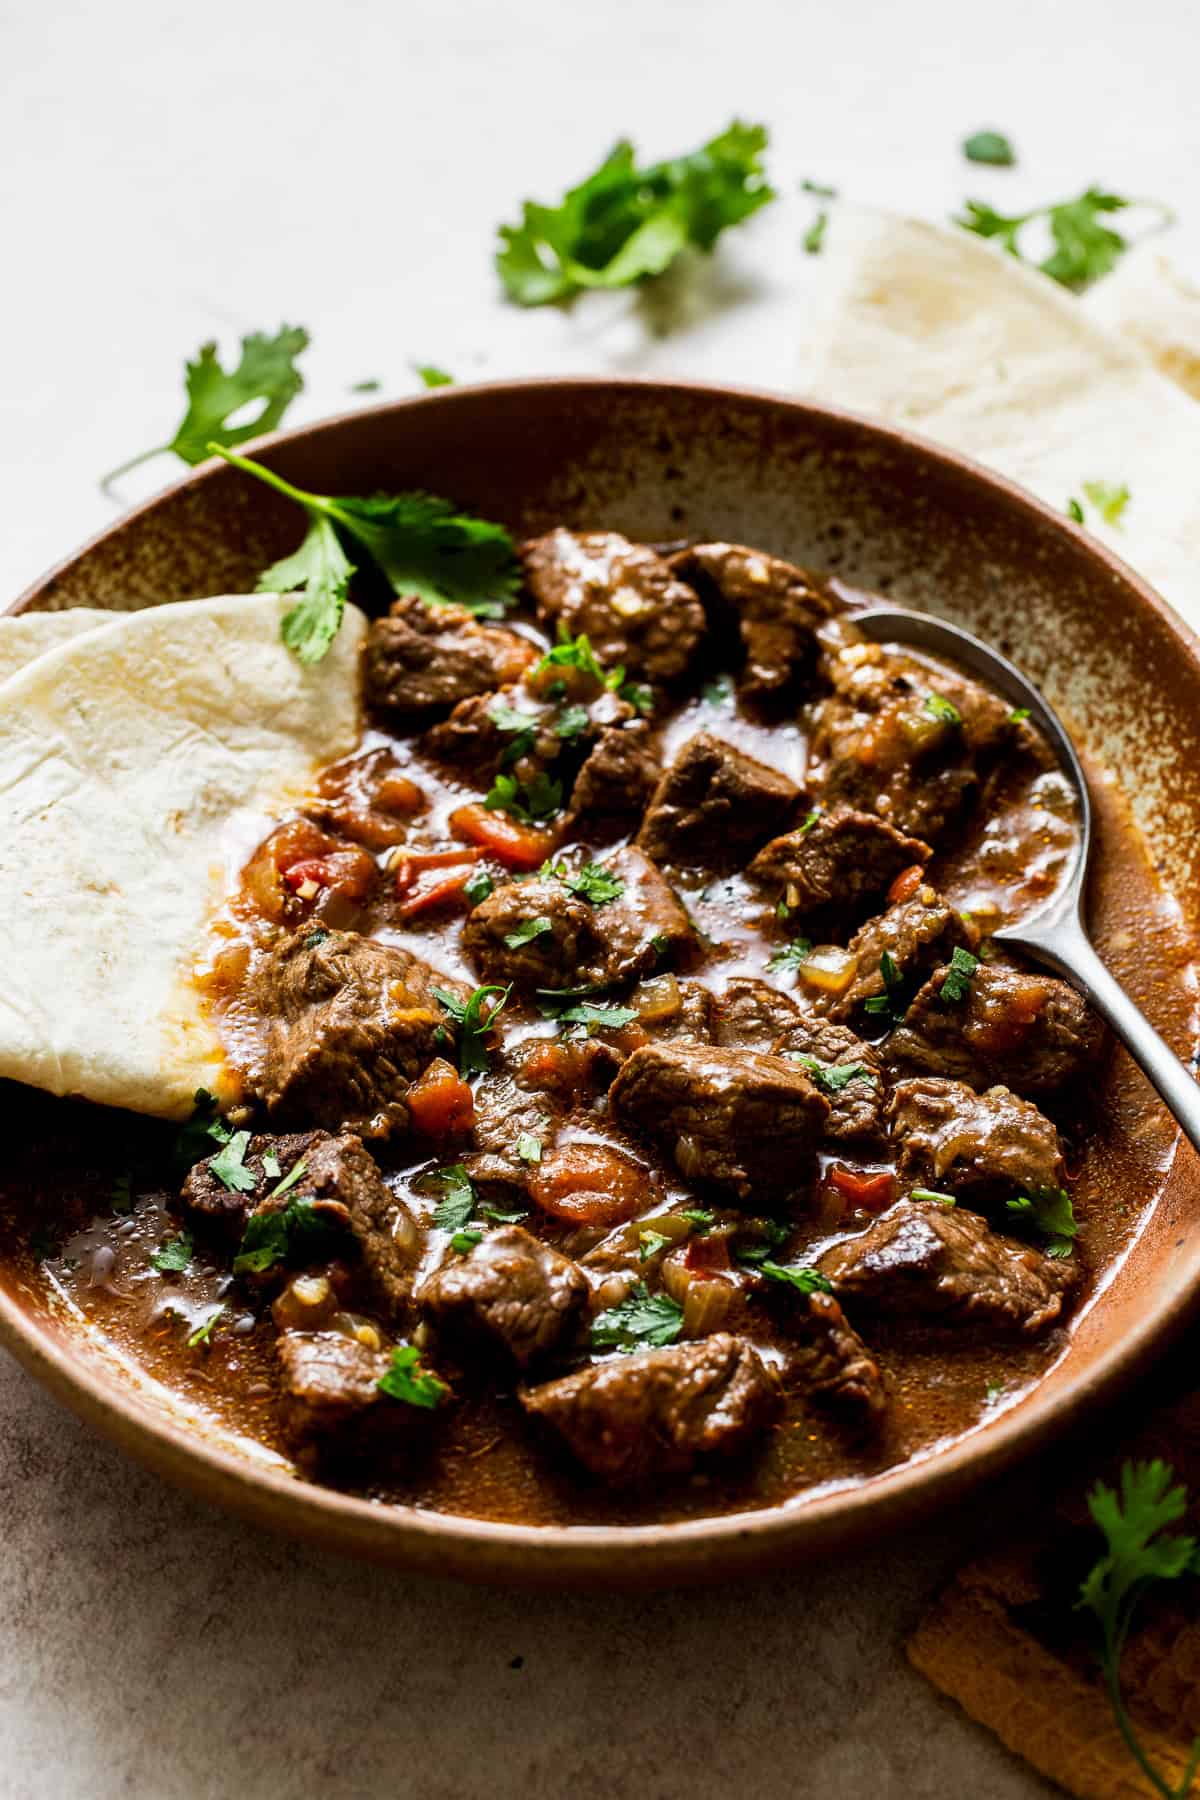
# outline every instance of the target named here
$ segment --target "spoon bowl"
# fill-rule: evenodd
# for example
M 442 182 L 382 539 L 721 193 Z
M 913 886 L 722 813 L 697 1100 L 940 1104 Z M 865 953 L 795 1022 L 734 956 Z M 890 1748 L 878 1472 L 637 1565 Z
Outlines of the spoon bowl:
M 1108 1023 L 1141 1068 L 1192 1143 L 1200 1150 L 1200 1085 L 1112 975 L 1092 945 L 1085 918 L 1085 891 L 1092 848 L 1093 816 L 1087 781 L 1071 736 L 1036 686 L 1010 661 L 974 635 L 939 618 L 895 607 L 877 606 L 855 615 L 855 624 L 871 641 L 898 645 L 943 657 L 998 691 L 1026 713 L 1052 747 L 1075 792 L 1079 811 L 1079 848 L 1068 874 L 1042 905 L 1015 924 L 996 931 L 992 941 L 1024 953 L 1067 979 Z

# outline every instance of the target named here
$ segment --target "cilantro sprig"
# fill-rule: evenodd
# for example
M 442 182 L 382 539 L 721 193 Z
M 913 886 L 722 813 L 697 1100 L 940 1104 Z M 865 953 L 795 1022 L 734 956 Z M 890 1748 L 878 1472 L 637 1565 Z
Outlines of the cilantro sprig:
M 378 1381 L 378 1389 L 390 1399 L 424 1410 L 435 1411 L 448 1399 L 450 1392 L 448 1385 L 422 1365 L 417 1348 L 410 1344 L 400 1344 L 393 1349 L 389 1368 Z
M 972 980 L 979 965 L 979 958 L 961 946 L 957 946 L 953 951 L 946 975 L 939 990 L 939 997 L 942 1001 L 953 1004 L 961 1003 L 968 997 Z
M 563 301 L 588 288 L 622 288 L 663 272 L 687 246 L 710 252 L 722 232 L 750 216 L 774 198 L 761 161 L 768 142 L 766 127 L 736 122 L 691 154 L 639 168 L 633 143 L 622 139 L 592 174 L 568 191 L 556 207 L 525 201 L 519 223 L 501 227 L 495 266 L 509 298 L 526 308 Z
M 1124 1462 L 1118 1491 L 1098 1481 L 1087 1499 L 1092 1519 L 1105 1538 L 1106 1550 L 1081 1585 L 1078 1607 L 1092 1613 L 1100 1626 L 1102 1638 L 1100 1657 L 1105 1685 L 1122 1738 L 1144 1776 L 1163 1800 L 1186 1800 L 1200 1767 L 1200 1737 L 1194 1742 L 1179 1785 L 1172 1788 L 1151 1763 L 1138 1738 L 1121 1693 L 1120 1662 L 1134 1613 L 1143 1594 L 1156 1582 L 1200 1574 L 1200 1548 L 1192 1534 L 1169 1531 L 1187 1512 L 1187 1494 L 1169 1465 L 1158 1459 L 1147 1462 Z
M 828 1095 L 833 1096 L 838 1094 L 854 1080 L 863 1080 L 871 1085 L 875 1085 L 875 1077 L 863 1062 L 836 1065 L 825 1062 L 811 1054 L 799 1052 L 787 1052 L 787 1057 L 802 1066 L 819 1089 Z
M 347 555 L 343 539 L 362 549 L 397 594 L 415 594 L 430 605 L 459 604 L 482 616 L 500 617 L 517 591 L 518 573 L 512 537 L 503 526 L 460 511 L 451 501 L 419 491 L 363 497 L 318 495 L 296 487 L 271 470 L 212 441 L 207 448 L 304 508 L 309 527 L 299 549 L 264 570 L 257 583 L 258 592 L 298 593 L 299 598 L 283 619 L 282 639 L 304 664 L 317 662 L 326 654 L 341 624 L 351 578 L 358 566 Z
M 899 1023 L 903 1018 L 907 1009 L 902 997 L 904 984 L 900 969 L 891 953 L 885 950 L 880 957 L 880 973 L 884 984 L 882 993 L 869 996 L 863 1004 L 865 1014 L 885 1019 L 889 1026 Z
M 432 989 L 433 995 L 458 1026 L 459 1052 L 459 1069 L 462 1076 L 486 1071 L 488 1067 L 487 1034 L 510 998 L 511 986 L 485 984 L 475 989 L 465 1001 L 443 989 Z M 492 996 L 500 996 L 484 1013 L 484 1006 Z
M 120 477 L 159 455 L 173 454 L 192 467 L 207 458 L 214 443 L 226 449 L 272 430 L 279 424 L 294 398 L 303 390 L 303 379 L 295 365 L 297 357 L 309 346 L 309 335 L 303 328 L 284 326 L 273 337 L 259 332 L 242 338 L 239 364 L 227 371 L 221 367 L 215 341 L 203 344 L 194 359 L 186 364 L 185 380 L 187 407 L 173 438 L 120 464 L 101 479 L 104 490 Z M 258 400 L 262 408 L 250 419 L 234 425 L 229 422 Z
M 539 872 L 557 879 L 572 893 L 596 907 L 620 899 L 625 893 L 625 881 L 602 865 L 590 861 L 573 871 L 564 863 L 548 859 Z
M 775 951 L 767 964 L 768 970 L 785 970 L 798 969 L 811 955 L 813 948 L 813 942 L 805 937 L 797 937 Z
M 283 1208 L 255 1210 L 248 1219 L 238 1251 L 232 1266 L 234 1275 L 262 1274 L 281 1264 L 299 1264 L 315 1261 L 333 1252 L 341 1235 L 341 1228 L 328 1214 L 319 1210 L 310 1199 L 294 1198 Z
M 193 1238 L 185 1231 L 159 1245 L 151 1254 L 150 1263 L 159 1274 L 178 1274 L 186 1270 L 194 1252 Z
M 523 823 L 540 823 L 551 817 L 560 810 L 563 798 L 563 784 L 539 769 L 528 782 L 522 783 L 512 776 L 504 773 L 497 774 L 483 802 L 486 810 L 503 812 Z
M 1111 271 L 1122 255 L 1131 247 L 1129 239 L 1112 227 L 1111 220 L 1114 214 L 1132 208 L 1147 209 L 1159 215 L 1158 230 L 1174 222 L 1174 211 L 1158 202 L 1128 198 L 1091 186 L 1076 198 L 1035 208 L 1021 214 L 1005 215 L 983 202 L 968 200 L 952 222 L 973 233 L 995 241 L 1020 261 L 1030 261 L 1021 248 L 1027 227 L 1036 221 L 1044 221 L 1053 247 L 1050 254 L 1035 264 L 1045 275 L 1078 292 Z

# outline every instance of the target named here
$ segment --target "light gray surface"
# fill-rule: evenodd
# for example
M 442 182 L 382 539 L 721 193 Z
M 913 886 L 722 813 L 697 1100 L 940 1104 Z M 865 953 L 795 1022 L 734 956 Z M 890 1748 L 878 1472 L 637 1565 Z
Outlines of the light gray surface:
M 301 321 L 316 336 L 296 422 L 353 404 L 351 383 L 380 376 L 386 397 L 414 390 L 410 361 L 438 361 L 463 378 L 551 369 L 674 370 L 787 387 L 811 272 L 797 244 L 811 214 L 795 183 L 809 175 L 865 199 L 942 216 L 967 193 L 1019 208 L 1101 182 L 1175 201 L 1196 231 L 1200 127 L 1194 92 L 1198 23 L 1177 1 L 1015 0 L 1005 8 L 866 0 L 819 8 L 785 0 L 605 0 L 588 8 L 555 0 L 344 0 L 337 8 L 307 0 L 122 0 L 104 8 L 10 0 L 0 17 L 0 197 L 7 270 L 0 296 L 0 602 L 113 514 L 96 475 L 176 425 L 181 359 L 204 338 Z M 909 1671 L 898 1646 L 939 1577 L 969 1540 L 965 1516 L 872 1555 L 739 1591 L 639 1597 L 514 1596 L 414 1582 L 271 1541 L 171 1492 L 99 1443 L 0 1356 L 0 1792 L 14 1800 L 262 1796 L 690 1800 L 711 1796 L 1027 1800 L 1048 1790 Z M 624 296 L 595 296 L 569 317 L 501 308 L 487 262 L 493 229 L 526 194 L 549 199 L 625 130 L 654 155 L 689 148 L 738 113 L 772 124 L 774 177 L 787 198 L 681 290 L 681 327 L 657 339 Z M 967 167 L 956 152 L 964 133 L 992 123 L 1015 135 L 1023 167 L 1008 175 Z M 127 501 L 175 472 L 166 462 L 126 485 Z

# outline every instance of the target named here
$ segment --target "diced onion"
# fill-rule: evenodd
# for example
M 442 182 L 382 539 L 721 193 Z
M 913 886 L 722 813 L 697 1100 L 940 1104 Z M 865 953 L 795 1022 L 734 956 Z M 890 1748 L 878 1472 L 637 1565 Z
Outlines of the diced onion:
M 840 994 L 848 988 L 855 975 L 858 965 L 858 957 L 846 949 L 835 945 L 822 945 L 814 948 L 799 966 L 800 979 L 807 985 L 823 993 Z
M 676 1017 L 681 1010 L 682 1002 L 678 982 L 672 974 L 665 974 L 644 981 L 635 992 L 634 1001 L 639 1018 L 643 1024 L 656 1023 Z

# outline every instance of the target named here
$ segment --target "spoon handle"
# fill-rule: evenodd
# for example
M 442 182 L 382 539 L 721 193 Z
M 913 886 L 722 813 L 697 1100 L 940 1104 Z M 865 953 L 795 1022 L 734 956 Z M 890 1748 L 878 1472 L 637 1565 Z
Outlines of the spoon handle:
M 1119 1037 L 1196 1148 L 1200 1151 L 1200 1087 L 1193 1072 L 1178 1058 L 1111 974 L 1077 921 L 1061 921 L 1043 937 L 1037 934 L 1023 935 L 1018 927 L 1002 933 L 1004 942 L 1019 947 L 1067 978 L 1078 988 Z

